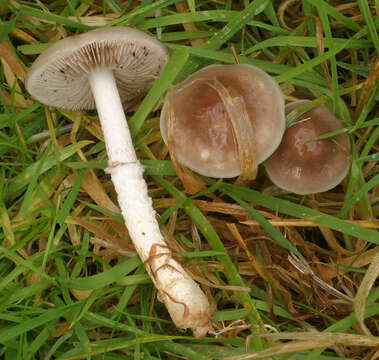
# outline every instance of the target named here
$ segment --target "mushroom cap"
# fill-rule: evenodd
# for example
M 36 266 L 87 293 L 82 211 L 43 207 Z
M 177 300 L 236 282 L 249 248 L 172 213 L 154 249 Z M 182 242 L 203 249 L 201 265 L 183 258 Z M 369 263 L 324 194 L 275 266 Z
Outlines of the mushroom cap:
M 236 138 L 233 131 L 233 127 L 223 102 L 215 89 L 207 85 L 207 80 L 217 79 L 228 91 L 232 98 L 239 97 L 243 98 L 253 129 L 256 152 L 255 164 L 259 164 L 271 155 L 279 144 L 285 129 L 284 99 L 278 84 L 266 73 L 253 65 L 239 64 L 237 65 L 210 65 L 191 75 L 181 83 L 172 88 L 165 99 L 161 114 L 161 132 L 166 145 L 168 141 L 167 137 L 168 125 L 168 103 L 170 102 L 174 115 L 173 137 L 175 155 L 178 161 L 193 170 L 205 176 L 230 178 L 241 174 L 241 169 Z
M 26 88 L 31 95 L 39 101 L 51 106 L 72 110 L 95 109 L 95 102 L 91 92 L 88 75 L 93 69 L 101 67 L 113 70 L 120 96 L 122 101 L 128 101 L 139 96 L 147 91 L 154 81 L 154 76 L 158 75 L 167 62 L 167 52 L 162 43 L 141 31 L 125 27 L 113 27 L 93 30 L 82 34 L 66 38 L 53 44 L 37 58 L 29 70 L 25 83 Z
M 330 138 L 307 142 L 305 140 L 341 129 L 343 126 L 330 110 L 323 106 L 318 106 L 299 117 L 286 131 L 280 145 L 274 153 L 264 164 L 266 170 L 272 182 L 279 187 L 285 190 L 302 195 L 327 191 L 338 185 L 345 177 L 349 171 L 350 163 L 349 153 L 350 145 L 347 134 L 341 134 Z M 308 100 L 303 100 L 286 105 L 286 115 Z

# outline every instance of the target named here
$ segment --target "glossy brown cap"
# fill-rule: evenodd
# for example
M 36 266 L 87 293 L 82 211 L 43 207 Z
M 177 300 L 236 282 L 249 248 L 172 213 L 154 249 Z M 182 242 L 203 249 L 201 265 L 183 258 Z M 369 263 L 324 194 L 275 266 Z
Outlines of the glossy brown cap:
M 230 178 L 241 174 L 241 169 L 237 144 L 231 121 L 223 102 L 218 93 L 208 82 L 216 80 L 225 88 L 233 99 L 242 99 L 255 137 L 250 141 L 255 142 L 256 152 L 255 163 L 259 164 L 272 154 L 280 142 L 285 128 L 284 101 L 282 93 L 277 83 L 265 72 L 251 65 L 212 65 L 204 68 L 190 76 L 185 80 L 170 90 L 165 100 L 161 115 L 161 132 L 166 145 L 168 141 L 168 133 L 169 103 L 171 104 L 174 116 L 173 133 L 174 148 L 176 159 L 191 169 L 205 176 Z
M 340 183 L 348 173 L 350 165 L 350 159 L 349 155 L 350 147 L 349 138 L 345 133 L 326 139 L 307 142 L 305 140 L 341 129 L 343 126 L 330 110 L 323 106 L 319 106 L 307 112 L 298 118 L 286 131 L 280 145 L 274 153 L 264 164 L 266 170 L 273 183 L 282 189 L 301 195 L 323 192 L 331 189 Z M 286 106 L 286 114 L 288 114 L 307 100 L 292 103 Z
M 28 72 L 25 84 L 27 90 L 34 98 L 43 103 L 55 107 L 73 110 L 95 109 L 95 104 L 88 80 L 88 74 L 97 67 L 105 67 L 113 70 L 122 101 L 128 101 L 146 92 L 151 86 L 155 78 L 167 63 L 167 52 L 162 43 L 142 31 L 125 27 L 113 27 L 93 30 L 82 34 L 66 38 L 53 44 L 37 58 Z

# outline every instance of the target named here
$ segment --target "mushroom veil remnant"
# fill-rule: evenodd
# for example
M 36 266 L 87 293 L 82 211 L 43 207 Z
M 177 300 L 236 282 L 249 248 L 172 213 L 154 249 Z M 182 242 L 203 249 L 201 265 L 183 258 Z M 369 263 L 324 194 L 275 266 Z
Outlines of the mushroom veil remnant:
M 331 189 L 339 184 L 346 176 L 350 167 L 350 145 L 347 133 L 320 140 L 308 141 L 306 140 L 341 129 L 342 125 L 332 112 L 323 106 L 319 106 L 300 116 L 286 131 L 279 147 L 274 153 L 264 164 L 266 170 L 273 183 L 283 189 L 301 195 L 323 192 Z M 308 100 L 302 100 L 291 103 L 286 106 L 287 115 Z
M 174 259 L 161 234 L 143 176 L 143 168 L 137 158 L 133 145 L 121 101 L 131 100 L 146 92 L 167 62 L 167 51 L 161 43 L 147 34 L 131 28 L 114 27 L 94 30 L 87 33 L 64 39 L 54 44 L 38 57 L 28 72 L 25 84 L 30 94 L 42 103 L 64 109 L 75 110 L 97 109 L 104 136 L 108 158 L 108 166 L 106 171 L 110 174 L 117 193 L 119 205 L 131 238 L 139 255 L 158 290 L 159 299 L 164 303 L 177 327 L 182 328 L 191 328 L 196 336 L 204 336 L 209 329 L 210 311 L 208 300 L 198 285 L 189 276 L 178 262 Z
M 171 89 L 166 97 L 161 114 L 161 133 L 166 144 L 172 144 L 170 151 L 174 154 L 177 160 L 189 168 L 205 176 L 230 178 L 240 175 L 248 180 L 255 178 L 257 165 L 269 157 L 279 145 L 285 129 L 284 100 L 282 93 L 278 85 L 268 74 L 254 66 L 242 64 L 235 65 L 210 65 L 193 74 L 182 82 Z

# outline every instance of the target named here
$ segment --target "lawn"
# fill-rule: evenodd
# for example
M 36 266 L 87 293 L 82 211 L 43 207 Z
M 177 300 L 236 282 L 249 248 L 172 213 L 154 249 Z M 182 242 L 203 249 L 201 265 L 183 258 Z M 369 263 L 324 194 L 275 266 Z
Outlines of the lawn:
M 379 271 L 379 176 L 378 171 L 379 101 L 379 4 L 371 0 L 344 1 L 340 0 L 186 0 L 102 0 L 34 1 L 0 0 L 0 360 L 87 359 L 117 360 L 138 359 L 281 359 L 312 360 L 358 359 L 371 360 L 379 358 L 379 289 L 376 282 Z M 219 179 L 198 175 L 173 161 L 160 133 L 160 114 L 167 91 L 194 72 L 209 64 L 252 64 L 271 75 L 279 85 L 288 103 L 301 99 L 310 99 L 309 108 L 325 105 L 337 116 L 350 142 L 350 172 L 337 187 L 323 193 L 299 195 L 279 189 L 269 179 L 262 164 L 255 180 Z M 209 302 L 212 313 L 210 329 L 205 337 L 195 338 L 190 330 L 177 329 L 165 307 L 158 299 L 158 292 L 137 253 L 122 218 L 111 177 L 106 173 L 107 157 L 103 135 L 96 110 L 77 112 L 47 106 L 35 100 L 24 88 L 27 71 L 37 56 L 58 40 L 98 27 L 129 26 L 146 32 L 164 43 L 168 50 L 169 62 L 146 95 L 124 108 L 139 161 L 145 166 L 144 175 L 162 233 L 175 258 L 201 287 Z M 293 113 L 287 116 L 287 127 L 296 119 Z

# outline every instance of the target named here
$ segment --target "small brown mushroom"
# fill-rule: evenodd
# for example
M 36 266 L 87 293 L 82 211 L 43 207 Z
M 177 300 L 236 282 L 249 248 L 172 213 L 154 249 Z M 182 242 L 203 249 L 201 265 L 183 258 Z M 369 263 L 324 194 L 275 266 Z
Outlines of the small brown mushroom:
M 336 136 L 314 141 L 307 141 L 308 139 L 341 129 L 342 125 L 332 112 L 323 106 L 318 106 L 299 117 L 286 131 L 280 145 L 270 158 L 263 163 L 272 182 L 277 186 L 285 190 L 302 195 L 327 191 L 338 185 L 345 177 L 349 171 L 350 163 L 349 153 L 350 145 L 347 134 L 340 134 Z M 286 105 L 286 114 L 288 114 L 308 100 L 303 100 Z
M 276 82 L 265 72 L 251 65 L 239 64 L 237 65 L 212 65 L 204 68 L 190 76 L 185 80 L 171 89 L 166 97 L 161 114 L 161 133 L 166 144 L 170 143 L 170 136 L 172 141 L 172 146 L 170 150 L 174 152 L 177 160 L 189 168 L 205 176 L 230 178 L 245 173 L 255 174 L 256 166 L 269 157 L 280 143 L 285 128 L 284 101 L 282 93 Z

